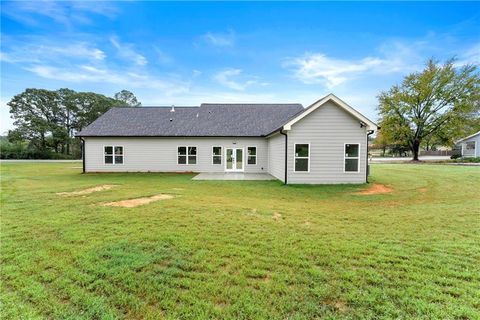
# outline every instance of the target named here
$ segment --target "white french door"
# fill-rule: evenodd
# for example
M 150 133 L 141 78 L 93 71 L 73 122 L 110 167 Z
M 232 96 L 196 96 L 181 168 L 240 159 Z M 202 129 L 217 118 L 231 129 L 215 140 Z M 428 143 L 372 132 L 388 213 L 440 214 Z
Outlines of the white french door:
M 244 171 L 244 167 L 243 148 L 226 148 L 225 151 L 225 171 L 230 172 L 240 172 Z

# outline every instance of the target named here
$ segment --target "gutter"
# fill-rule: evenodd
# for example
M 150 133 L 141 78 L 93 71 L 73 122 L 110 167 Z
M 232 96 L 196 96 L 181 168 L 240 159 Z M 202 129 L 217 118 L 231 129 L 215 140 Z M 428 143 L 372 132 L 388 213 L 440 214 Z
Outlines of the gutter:
M 85 173 L 85 168 L 86 170 L 85 163 L 85 140 L 82 138 L 80 138 L 80 139 L 82 143 L 82 169 L 83 167 L 82 173 Z
M 367 136 L 366 147 L 367 145 L 366 152 L 366 183 L 369 183 L 368 177 L 369 175 L 369 165 L 368 161 L 369 149 L 369 136 L 373 134 L 374 132 L 374 130 L 368 130 L 367 132 Z M 379 127 L 376 129 L 378 130 L 381 128 Z
M 283 127 L 282 127 L 279 132 L 283 135 L 285 136 L 285 162 L 284 167 L 285 165 L 284 180 L 284 185 L 287 185 L 288 169 L 287 163 L 288 161 L 288 157 L 287 159 L 288 153 L 288 135 L 283 131 Z

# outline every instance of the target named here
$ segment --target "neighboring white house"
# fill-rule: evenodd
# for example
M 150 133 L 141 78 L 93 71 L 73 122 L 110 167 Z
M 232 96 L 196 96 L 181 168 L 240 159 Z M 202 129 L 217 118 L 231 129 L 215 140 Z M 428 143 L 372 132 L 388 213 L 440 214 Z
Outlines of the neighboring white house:
M 460 145 L 461 149 L 461 153 L 462 157 L 480 157 L 480 131 L 457 141 L 457 145 Z
M 111 109 L 79 133 L 83 143 L 84 172 L 227 172 L 268 173 L 285 183 L 308 184 L 367 183 L 368 161 L 368 136 L 377 130 L 377 125 L 331 93 L 305 109 L 299 104 L 203 104 L 199 107 L 144 107 Z

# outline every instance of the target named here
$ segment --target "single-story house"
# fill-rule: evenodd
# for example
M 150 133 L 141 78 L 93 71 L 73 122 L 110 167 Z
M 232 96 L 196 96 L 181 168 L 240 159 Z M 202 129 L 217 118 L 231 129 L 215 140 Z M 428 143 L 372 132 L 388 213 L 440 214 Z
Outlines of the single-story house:
M 306 108 L 299 104 L 203 104 L 198 107 L 130 107 L 112 108 L 76 135 L 82 138 L 83 148 L 84 172 L 219 172 L 268 173 L 285 183 L 294 184 L 317 184 L 366 183 L 368 178 L 368 136 L 376 130 L 378 126 L 333 94 L 329 94 Z
M 462 157 L 480 157 L 480 131 L 457 141 L 456 144 L 460 146 L 461 154 Z

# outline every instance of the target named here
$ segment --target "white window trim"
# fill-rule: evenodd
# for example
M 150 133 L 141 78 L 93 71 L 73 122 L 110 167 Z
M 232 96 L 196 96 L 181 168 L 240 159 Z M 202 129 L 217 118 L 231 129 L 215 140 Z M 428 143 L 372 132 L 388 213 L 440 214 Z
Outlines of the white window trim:
M 311 144 L 309 143 L 294 143 L 293 148 L 293 172 L 296 173 L 310 173 L 311 154 Z M 296 171 L 295 166 L 295 161 L 297 158 L 300 159 L 308 159 L 308 170 L 306 171 Z M 296 145 L 302 145 L 300 144 L 304 144 L 308 145 L 308 157 L 296 157 Z
M 124 165 L 125 163 L 125 149 L 123 145 L 103 145 L 102 153 L 103 155 L 103 164 L 108 166 L 113 165 Z M 113 149 L 113 155 L 112 153 L 113 158 L 113 162 L 111 163 L 106 163 L 105 160 L 105 147 L 112 147 Z M 115 163 L 115 147 L 122 147 L 122 152 L 123 162 L 121 163 Z
M 342 151 L 343 153 L 343 172 L 347 174 L 354 173 L 352 174 L 359 173 L 360 173 L 361 165 L 361 144 L 359 143 L 344 143 L 344 146 Z M 355 144 L 358 145 L 358 156 L 356 157 L 348 157 L 348 158 L 345 156 L 346 144 L 353 145 Z M 357 159 L 358 161 L 357 171 L 346 171 L 345 168 L 346 159 L 353 159 Z
M 251 145 L 246 147 L 246 151 L 247 151 L 245 156 L 246 160 L 245 164 L 248 166 L 257 166 L 258 164 L 258 147 L 255 145 Z M 249 164 L 248 161 L 248 156 L 249 158 L 248 152 L 248 148 L 255 148 L 256 153 L 254 157 L 255 157 L 255 164 Z
M 211 162 L 212 160 L 211 164 L 216 166 L 218 165 L 222 165 L 223 163 L 223 158 L 224 160 L 223 153 L 223 146 L 217 145 L 212 145 L 211 148 L 211 157 L 212 155 Z M 213 150 L 214 147 L 218 147 L 221 148 L 220 153 L 220 155 L 214 155 Z M 213 161 L 213 160 L 215 156 L 220 157 L 221 161 L 221 163 L 219 164 L 215 164 Z M 198 148 L 197 150 L 197 155 L 198 153 Z
M 477 141 L 475 140 L 471 141 L 466 141 L 462 142 L 462 144 L 461 153 L 462 157 L 476 157 L 477 153 Z M 469 142 L 474 142 L 474 151 L 473 155 L 464 155 L 464 150 L 466 150 L 466 144 Z
M 198 146 L 194 145 L 180 145 L 176 147 L 176 153 L 177 165 L 184 166 L 194 166 L 198 164 L 198 154 L 199 150 Z M 180 148 L 181 147 L 186 147 L 186 163 L 184 164 L 180 164 L 178 161 L 178 157 L 180 156 L 178 153 L 178 148 Z M 194 147 L 195 147 L 197 152 L 195 156 L 196 156 L 196 163 L 194 164 L 190 164 L 189 161 L 188 156 L 189 158 L 188 149 Z

